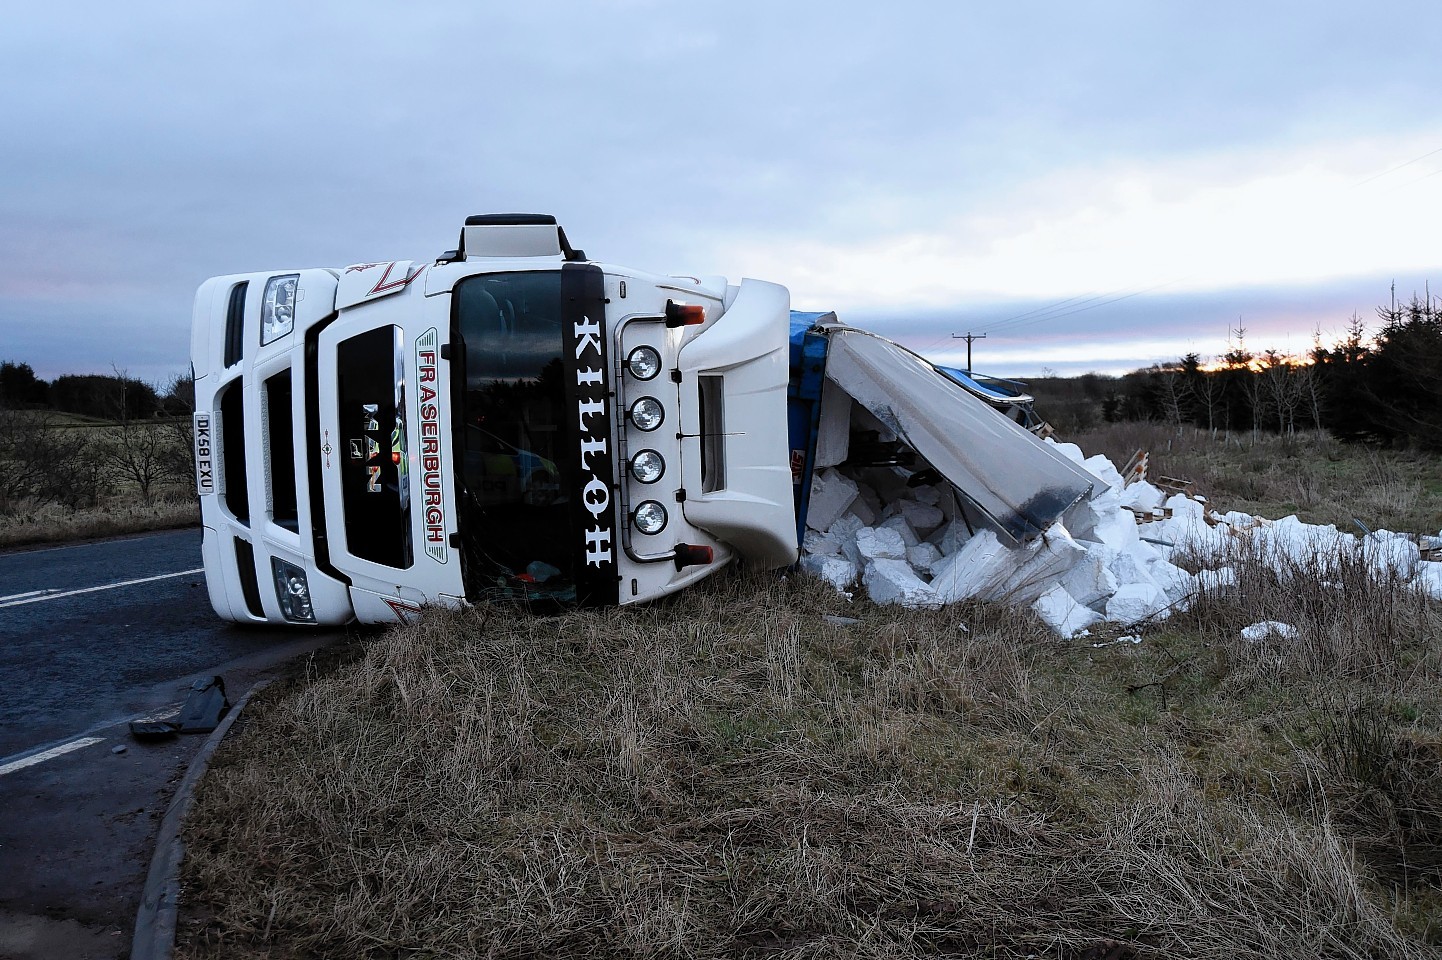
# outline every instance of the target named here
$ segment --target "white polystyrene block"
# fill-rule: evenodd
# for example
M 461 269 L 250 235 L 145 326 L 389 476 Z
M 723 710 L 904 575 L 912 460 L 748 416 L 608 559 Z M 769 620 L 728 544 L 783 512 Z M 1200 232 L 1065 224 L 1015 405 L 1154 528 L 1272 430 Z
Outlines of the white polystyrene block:
M 1124 485 L 1124 479 L 1116 467 L 1105 455 L 1098 454 L 1086 459 L 1082 464 L 1086 469 L 1110 487 L 1119 491 Z
M 1087 551 L 1072 538 L 1064 526 L 1058 523 L 1052 525 L 1043 536 L 1011 551 L 1014 562 L 1013 569 L 1003 572 L 999 581 L 990 589 L 977 594 L 980 599 L 1003 600 L 1018 604 L 1029 602 L 1042 594 L 1057 580 L 1085 557 Z
M 1107 551 L 1098 544 L 1088 549 L 1086 556 L 1080 559 L 1059 581 L 1069 594 L 1080 603 L 1090 606 L 1103 602 L 1117 590 L 1118 582 L 1108 567 L 1109 556 Z
M 1432 561 L 1418 561 L 1413 583 L 1415 588 L 1433 598 L 1442 600 L 1442 562 Z
M 862 528 L 869 525 L 852 513 L 848 513 L 840 518 L 827 528 L 827 532 L 842 538 L 850 537 L 854 538 L 854 534 Z
M 1032 608 L 1043 621 L 1062 637 L 1069 638 L 1086 629 L 1101 619 L 1097 613 L 1075 599 L 1059 584 L 1054 584 L 1033 602 Z
M 1106 618 L 1111 621 L 1126 624 L 1135 623 L 1162 610 L 1170 603 L 1166 594 L 1154 584 L 1144 583 L 1133 583 L 1119 587 L 1106 604 Z
M 836 534 L 828 532 L 824 533 L 808 530 L 805 535 L 803 543 L 803 552 L 810 555 L 837 555 L 840 551 L 840 537 Z
M 855 538 L 857 549 L 865 560 L 887 559 L 904 560 L 906 545 L 900 533 L 888 527 L 873 528 L 867 527 L 858 531 Z
M 1120 493 L 1109 488 L 1089 502 L 1080 503 L 1068 511 L 1067 517 L 1070 528 L 1076 537 L 1090 541 L 1104 543 L 1119 549 L 1137 541 L 1139 534 L 1134 514 L 1123 507 Z
M 942 553 L 935 545 L 925 542 L 907 548 L 906 558 L 909 564 L 918 571 L 929 573 L 935 563 L 942 559 Z
M 834 469 L 830 468 L 816 472 L 813 476 L 806 521 L 807 528 L 824 531 L 830 528 L 845 512 L 858 495 L 857 486 L 854 481 Z
M 861 521 L 863 526 L 872 526 L 879 518 L 877 513 L 866 499 L 859 497 L 848 507 L 848 513 Z
M 1120 586 L 1132 583 L 1144 582 L 1159 586 L 1147 570 L 1152 559 L 1158 558 L 1155 548 L 1145 542 L 1137 541 L 1119 550 L 1112 556 L 1109 567 Z
M 1000 542 L 995 533 L 989 530 L 982 530 L 965 542 L 956 552 L 947 555 L 933 567 L 932 587 L 945 602 L 955 602 L 973 597 L 992 586 L 999 577 L 999 570 L 1004 564 L 1009 570 L 1015 563 L 1005 545 Z
M 1363 556 L 1376 574 L 1383 577 L 1395 577 L 1409 580 L 1414 574 L 1420 561 L 1420 551 L 1417 544 L 1403 535 L 1379 529 L 1363 538 Z
M 1203 504 L 1182 494 L 1175 494 L 1165 500 L 1163 506 L 1172 511 L 1174 516 L 1189 514 L 1202 515 L 1204 510 Z
M 917 545 L 921 539 L 903 514 L 897 514 L 878 525 L 878 529 L 890 529 L 895 531 L 901 536 L 905 546 L 909 548 Z
M 1147 511 L 1153 510 L 1161 506 L 1165 495 L 1161 490 L 1146 481 L 1138 481 L 1125 488 L 1121 494 L 1121 505 Z
M 924 536 L 941 525 L 945 518 L 941 510 L 935 506 L 922 503 L 916 500 L 899 501 L 899 510 L 919 536 Z
M 880 558 L 866 564 L 863 580 L 871 600 L 884 604 L 899 604 L 904 606 L 933 608 L 941 605 L 941 601 L 931 587 L 919 578 L 905 560 Z
M 885 520 L 900 515 L 900 504 L 895 500 L 885 503 L 880 513 L 880 519 Z
M 1171 542 L 1175 550 L 1192 552 L 1205 560 L 1224 558 L 1234 547 L 1234 540 L 1225 527 L 1207 525 L 1201 510 L 1174 513 L 1173 517 L 1159 523 L 1150 525 L 1155 528 L 1155 536 Z
M 1294 515 L 1265 523 L 1248 534 L 1256 544 L 1259 556 L 1281 575 L 1297 574 L 1311 578 L 1327 578 L 1335 575 L 1339 564 L 1344 558 L 1355 556 L 1360 542 L 1353 535 L 1338 531 L 1335 526 L 1306 524 Z
M 972 538 L 972 534 L 963 521 L 958 519 L 951 521 L 933 535 L 935 544 L 945 556 L 953 556 Z
M 803 571 L 823 580 L 839 591 L 845 590 L 856 580 L 858 573 L 858 566 L 842 556 L 808 555 L 801 559 L 800 566 Z
M 1252 527 L 1257 523 L 1257 519 L 1252 515 L 1239 511 L 1228 511 L 1216 516 L 1219 523 L 1240 529 Z
M 952 602 L 973 598 L 1026 604 L 1040 595 L 1086 554 L 1058 523 L 1046 535 L 1014 549 L 1000 542 L 992 531 L 982 531 L 972 538 L 955 554 L 944 558 L 933 566 L 933 586 L 945 601 Z
M 914 498 L 917 502 L 928 505 L 934 506 L 939 503 L 943 496 L 942 492 L 935 486 L 931 485 L 925 485 L 914 488 Z
M 1243 640 L 1254 643 L 1273 637 L 1284 639 L 1294 639 L 1299 635 L 1296 626 L 1281 622 L 1269 620 L 1250 625 L 1240 631 L 1240 635 Z
M 1147 562 L 1146 571 L 1149 576 L 1164 592 L 1170 600 L 1176 601 L 1195 593 L 1198 588 L 1198 582 L 1194 575 L 1168 561 L 1158 552 L 1154 558 Z
M 1073 443 L 1056 441 L 1054 438 L 1047 438 L 1047 442 L 1055 447 L 1056 451 L 1062 454 L 1077 464 L 1084 464 L 1086 458 L 1078 445 Z
M 861 555 L 855 538 L 861 529 L 870 529 L 866 527 L 860 527 L 854 530 L 848 526 L 839 530 L 835 525 L 830 532 L 838 537 L 840 555 L 857 565 L 859 570 L 865 560 Z

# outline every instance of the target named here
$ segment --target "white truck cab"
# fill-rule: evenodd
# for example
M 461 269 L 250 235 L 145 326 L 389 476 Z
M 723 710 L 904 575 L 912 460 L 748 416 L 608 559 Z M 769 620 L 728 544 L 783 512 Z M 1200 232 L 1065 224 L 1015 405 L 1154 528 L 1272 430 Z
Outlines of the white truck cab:
M 191 339 L 196 382 L 196 466 L 204 529 L 204 562 L 212 605 L 221 616 L 235 621 L 314 624 L 405 620 L 426 603 L 456 605 L 500 596 L 591 604 L 633 603 L 672 593 L 739 557 L 764 568 L 791 564 L 798 554 L 796 512 L 786 424 L 789 295 L 784 287 L 761 281 L 666 277 L 594 262 L 570 247 L 553 216 L 488 215 L 467 218 L 458 247 L 435 260 L 362 263 L 343 268 L 274 271 L 212 278 L 197 291 Z

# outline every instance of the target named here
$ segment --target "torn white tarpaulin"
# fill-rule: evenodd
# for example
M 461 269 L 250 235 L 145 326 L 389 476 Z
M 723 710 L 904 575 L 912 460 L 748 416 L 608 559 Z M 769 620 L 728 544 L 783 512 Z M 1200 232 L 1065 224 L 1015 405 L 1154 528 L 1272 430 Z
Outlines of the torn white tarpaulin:
M 1098 482 L 1090 473 L 967 391 L 922 358 L 889 341 L 856 329 L 838 325 L 826 327 L 830 342 L 825 375 L 935 469 L 1007 537 L 1017 541 L 1028 540 L 1046 531 L 1069 507 L 1091 494 Z

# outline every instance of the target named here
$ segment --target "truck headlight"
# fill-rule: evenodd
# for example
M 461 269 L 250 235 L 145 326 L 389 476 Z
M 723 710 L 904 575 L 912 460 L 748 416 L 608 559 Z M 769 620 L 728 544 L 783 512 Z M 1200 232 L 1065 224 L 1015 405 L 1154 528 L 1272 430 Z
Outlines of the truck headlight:
M 646 449 L 641 451 L 631 458 L 629 469 L 633 477 L 640 483 L 648 484 L 659 480 L 664 473 L 665 467 L 664 460 L 657 450 Z
M 628 412 L 628 416 L 632 423 L 641 431 L 649 431 L 654 430 L 660 426 L 664 419 L 664 409 L 660 401 L 652 397 L 643 397 L 634 402 Z
M 638 505 L 633 514 L 632 520 L 638 530 L 644 534 L 653 535 L 661 532 L 666 526 L 668 517 L 666 509 L 660 502 L 653 500 L 647 500 Z
M 635 348 L 629 353 L 626 362 L 626 367 L 634 378 L 644 381 L 654 378 L 659 372 L 661 368 L 661 357 L 658 351 L 649 346 L 643 345 Z
M 305 570 L 280 558 L 272 558 L 272 566 L 278 603 L 284 616 L 287 620 L 298 622 L 316 622 L 309 592 Z
M 261 344 L 266 345 L 292 332 L 294 324 L 295 308 L 299 278 L 298 274 L 271 277 L 266 284 L 261 309 Z

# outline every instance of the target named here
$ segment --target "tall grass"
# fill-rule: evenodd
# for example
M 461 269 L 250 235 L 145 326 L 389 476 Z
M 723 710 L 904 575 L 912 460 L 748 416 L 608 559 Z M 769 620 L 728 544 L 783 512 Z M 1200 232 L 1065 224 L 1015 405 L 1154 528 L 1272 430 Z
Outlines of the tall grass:
M 1154 422 L 1111 423 L 1058 438 L 1078 443 L 1088 454 L 1106 454 L 1120 469 L 1139 448 L 1149 451 L 1151 478 L 1167 476 L 1194 481 L 1195 491 L 1209 498 L 1219 510 L 1239 510 L 1271 518 L 1293 514 L 1310 523 L 1329 523 L 1357 532 L 1354 519 L 1373 529 L 1436 534 L 1442 527 L 1442 464 L 1435 455 L 1405 451 L 1386 451 L 1340 443 L 1321 433 L 1302 433 L 1289 436 L 1215 433 Z
M 1141 644 L 1060 643 L 1027 615 L 987 605 L 914 612 L 849 602 L 808 580 L 722 575 L 675 599 L 646 607 L 541 617 L 507 606 L 428 612 L 422 622 L 356 641 L 343 658 L 274 689 L 210 770 L 189 826 L 181 957 L 613 956 L 1428 957 L 1442 941 L 1438 862 L 1435 759 L 1442 725 L 1437 606 L 1412 594 L 1370 611 L 1391 587 L 1344 570 L 1341 589 L 1299 590 L 1240 556 L 1243 589 L 1210 596 L 1152 630 Z M 1299 621 L 1295 641 L 1245 644 L 1235 631 L 1263 614 Z
M 122 494 L 110 496 L 103 504 L 87 507 L 71 507 L 56 503 L 28 505 L 10 515 L 0 514 L 0 548 L 47 543 L 60 543 L 146 531 L 167 529 L 199 524 L 199 505 L 192 494 L 168 492 L 152 498 L 151 502 L 145 503 L 139 497 Z

